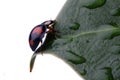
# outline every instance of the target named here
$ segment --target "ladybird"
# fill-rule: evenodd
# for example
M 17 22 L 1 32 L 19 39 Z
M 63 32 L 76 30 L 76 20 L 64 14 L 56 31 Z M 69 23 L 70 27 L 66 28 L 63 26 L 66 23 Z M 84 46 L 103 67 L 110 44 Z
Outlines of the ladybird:
M 44 38 L 47 36 L 44 36 L 48 34 L 46 33 L 53 32 L 54 31 L 53 26 L 55 24 L 55 20 L 49 20 L 47 21 L 46 21 L 41 24 L 34 27 L 30 33 L 29 37 L 29 41 L 30 49 L 31 47 L 32 51 L 36 51 L 38 48 L 39 47 L 43 44 L 44 42 Z M 38 45 L 41 43 L 41 45 L 39 46 Z
M 54 27 L 53 27 L 56 21 L 57 20 L 49 20 L 47 21 L 46 21 L 42 23 L 41 24 L 34 27 L 30 33 L 29 38 L 29 44 L 32 51 L 34 51 L 34 55 L 33 53 L 30 63 L 30 71 L 31 73 L 34 63 L 35 59 L 37 54 L 36 53 L 39 48 L 41 48 L 41 47 L 44 43 L 45 40 L 48 33 L 50 33 L 54 32 Z

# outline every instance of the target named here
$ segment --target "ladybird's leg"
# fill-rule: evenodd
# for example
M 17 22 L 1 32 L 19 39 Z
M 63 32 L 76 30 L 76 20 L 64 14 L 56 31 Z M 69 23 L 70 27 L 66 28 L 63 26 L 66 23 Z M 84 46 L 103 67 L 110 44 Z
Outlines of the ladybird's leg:
M 53 30 L 53 24 L 52 24 L 48 26 L 48 29 Z
M 53 27 L 55 23 L 50 24 L 52 25 L 48 25 L 51 27 Z
M 56 20 L 53 20 L 53 23 L 50 25 L 48 26 L 53 28 L 54 24 L 55 26 Z
M 54 29 L 52 27 L 48 27 L 48 31 L 46 31 L 46 33 L 50 33 L 54 32 Z
M 49 28 L 53 28 L 54 24 L 55 26 L 56 20 L 54 20 L 54 22 L 47 27 Z
M 55 22 L 53 23 L 52 24 L 48 26 L 48 30 L 49 29 L 46 33 L 55 33 L 57 31 L 55 31 L 53 26 L 55 25 L 56 21 L 57 20 L 52 20 Z
M 47 33 L 51 32 L 49 31 L 49 30 L 45 32 Z
M 48 26 L 49 32 L 54 32 L 54 26 L 56 22 L 56 20 L 53 20 L 54 22 Z

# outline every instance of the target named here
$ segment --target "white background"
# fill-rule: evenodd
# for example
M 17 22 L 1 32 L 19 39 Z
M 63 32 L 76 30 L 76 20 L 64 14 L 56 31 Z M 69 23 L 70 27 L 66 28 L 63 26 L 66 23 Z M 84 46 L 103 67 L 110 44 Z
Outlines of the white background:
M 74 70 L 61 60 L 51 55 L 46 55 L 40 56 L 42 55 L 37 56 L 37 57 L 34 68 L 32 73 L 29 72 L 29 62 L 31 57 L 33 53 L 30 48 L 28 42 L 28 37 L 30 32 L 33 27 L 37 25 L 46 20 L 53 19 L 55 19 L 57 15 L 61 9 L 66 0 L 0 0 L 0 80 L 82 80 L 74 71 Z

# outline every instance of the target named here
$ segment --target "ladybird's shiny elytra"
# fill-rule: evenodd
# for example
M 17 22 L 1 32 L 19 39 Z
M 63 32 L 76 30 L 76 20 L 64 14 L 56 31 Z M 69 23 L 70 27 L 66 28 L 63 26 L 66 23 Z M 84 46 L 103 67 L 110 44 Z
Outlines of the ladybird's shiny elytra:
M 36 51 L 37 47 L 41 47 L 39 46 L 38 46 L 41 41 L 41 45 L 42 44 L 44 43 L 43 38 L 46 36 L 44 35 L 50 32 L 53 32 L 54 31 L 53 26 L 54 25 L 56 21 L 54 20 L 49 20 L 47 21 L 46 21 L 41 24 L 34 27 L 31 32 L 29 36 L 29 39 L 30 49 L 31 47 L 32 51 Z

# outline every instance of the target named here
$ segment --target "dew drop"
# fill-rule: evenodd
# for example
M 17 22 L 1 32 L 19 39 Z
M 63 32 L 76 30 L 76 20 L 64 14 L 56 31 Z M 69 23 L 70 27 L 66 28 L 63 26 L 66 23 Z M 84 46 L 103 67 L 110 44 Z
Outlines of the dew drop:
M 94 2 L 90 4 L 83 6 L 90 9 L 94 9 L 102 6 L 106 3 L 106 0 L 94 0 Z

